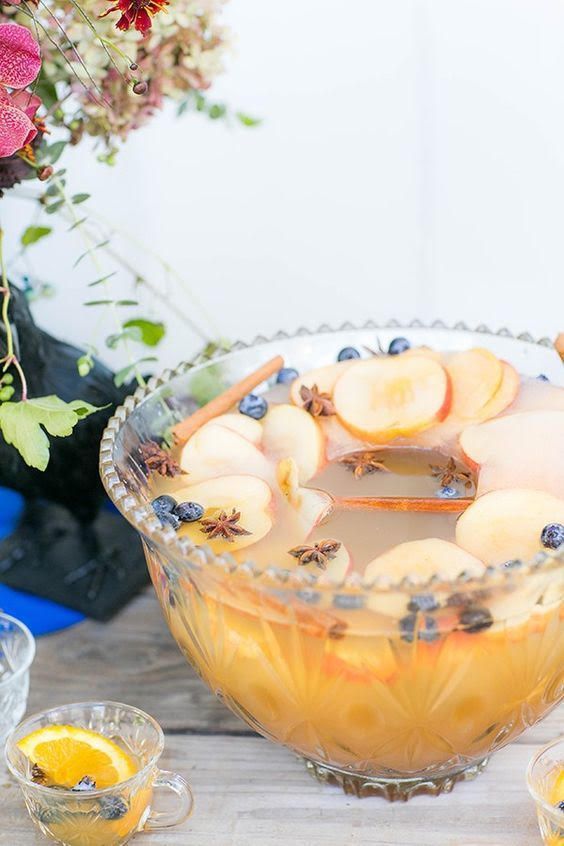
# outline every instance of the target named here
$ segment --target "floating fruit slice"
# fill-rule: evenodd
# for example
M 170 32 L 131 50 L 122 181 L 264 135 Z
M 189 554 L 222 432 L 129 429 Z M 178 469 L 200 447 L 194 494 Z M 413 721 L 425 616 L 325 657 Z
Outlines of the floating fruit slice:
M 479 417 L 480 413 L 486 404 L 491 401 L 501 385 L 503 377 L 503 370 L 502 363 L 491 351 L 481 348 L 475 348 L 462 352 L 456 353 L 451 357 L 446 366 L 452 382 L 452 397 L 451 414 L 459 418 L 473 420 Z
M 179 535 L 189 537 L 196 544 L 208 544 L 216 554 L 227 551 L 232 552 L 257 542 L 269 532 L 272 526 L 271 508 L 272 491 L 263 479 L 249 475 L 230 475 L 206 480 L 174 492 L 178 500 L 196 502 L 205 508 L 204 519 L 215 519 L 223 511 L 230 515 L 234 509 L 241 514 L 237 524 L 250 534 L 239 535 L 230 540 L 222 537 L 209 538 L 203 530 L 201 522 L 183 523 L 179 531 Z
M 513 413 L 537 410 L 559 410 L 564 411 L 564 388 L 536 378 L 531 378 L 527 379 L 522 379 L 520 389 L 516 398 L 511 407 L 510 412 Z
M 309 388 L 316 384 L 320 393 L 327 393 L 331 395 L 335 384 L 338 379 L 355 361 L 355 359 L 349 359 L 338 363 L 317 368 L 306 373 L 298 377 L 292 384 L 290 390 L 290 399 L 296 405 L 301 407 L 304 402 L 299 392 L 302 386 Z
M 31 763 L 37 765 L 44 773 L 48 783 L 62 786 L 71 789 L 86 775 L 94 781 L 98 790 L 123 782 L 135 774 L 136 768 L 133 760 L 124 750 L 111 740 L 103 735 L 93 731 L 70 725 L 49 725 L 28 735 L 18 742 L 18 747 Z
M 260 450 L 246 438 L 232 429 L 219 425 L 207 424 L 195 433 L 184 446 L 180 458 L 180 466 L 190 477 L 190 482 L 194 483 L 219 476 L 243 473 L 267 479 L 272 479 L 272 468 Z
M 561 768 L 556 779 L 555 780 L 551 790 L 549 800 L 552 805 L 556 806 L 564 801 L 564 768 Z
M 406 542 L 398 545 L 371 561 L 366 567 L 365 576 L 369 580 L 382 575 L 398 581 L 408 576 L 416 580 L 425 581 L 435 575 L 450 579 L 455 578 L 463 572 L 479 577 L 485 571 L 485 566 L 479 559 L 468 553 L 455 544 L 438 538 L 428 538 L 421 540 Z
M 501 414 L 515 399 L 518 393 L 520 385 L 520 377 L 516 369 L 506 362 L 502 360 L 502 380 L 500 386 L 491 399 L 485 404 L 477 415 L 479 420 L 487 420 Z
M 542 490 L 564 499 L 564 411 L 532 411 L 509 415 L 466 428 L 460 436 L 460 446 L 468 462 L 475 468 L 479 468 L 478 495 L 494 490 L 512 488 L 528 488 Z
M 246 415 L 239 413 L 227 413 L 212 419 L 206 426 L 220 425 L 233 431 L 245 438 L 256 446 L 258 446 L 262 438 L 262 426 L 260 422 Z M 206 427 L 202 427 L 201 431 Z
M 263 447 L 267 457 L 276 461 L 287 458 L 293 458 L 298 468 L 300 482 L 304 482 L 314 476 L 323 461 L 324 451 L 324 439 L 320 429 L 315 420 L 305 410 L 289 404 L 281 404 L 272 407 L 264 419 L 263 428 Z
M 456 541 L 464 549 L 483 560 L 485 563 L 494 565 L 518 559 L 528 561 L 538 552 L 542 550 L 540 539 L 542 530 L 548 523 L 564 523 L 564 500 L 540 490 L 518 489 L 495 490 L 480 497 L 458 518 L 456 529 Z
M 449 378 L 444 368 L 432 358 L 424 355 L 403 355 L 390 358 L 378 358 L 354 362 L 338 380 L 333 390 L 333 400 L 337 414 L 346 427 L 357 436 L 378 443 L 387 442 L 399 436 L 406 436 L 425 429 L 444 418 L 448 412 L 450 404 L 450 387 Z
M 332 507 L 333 498 L 324 491 L 302 487 L 299 482 L 299 473 L 297 465 L 293 458 L 285 458 L 278 463 L 276 473 L 279 489 L 282 495 L 289 504 L 298 514 L 303 525 L 306 536 Z

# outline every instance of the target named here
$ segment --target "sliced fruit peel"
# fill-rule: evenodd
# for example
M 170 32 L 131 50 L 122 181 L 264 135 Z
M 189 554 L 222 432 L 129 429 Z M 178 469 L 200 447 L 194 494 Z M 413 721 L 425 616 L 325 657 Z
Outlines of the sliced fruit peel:
M 410 578 L 415 585 L 418 581 L 425 582 L 434 577 L 450 579 L 459 577 L 463 572 L 477 578 L 485 573 L 485 565 L 478 558 L 468 553 L 455 544 L 438 538 L 427 538 L 420 540 L 401 543 L 369 562 L 365 571 L 365 581 L 384 575 L 398 582 L 403 578 Z

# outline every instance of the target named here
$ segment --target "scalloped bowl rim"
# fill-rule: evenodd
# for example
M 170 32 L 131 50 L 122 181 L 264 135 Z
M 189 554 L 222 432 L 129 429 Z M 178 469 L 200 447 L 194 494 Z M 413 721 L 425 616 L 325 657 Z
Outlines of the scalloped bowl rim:
M 265 585 L 303 591 L 309 589 L 347 590 L 359 592 L 417 591 L 430 587 L 435 590 L 491 585 L 493 580 L 500 583 L 517 575 L 521 577 L 540 569 L 558 569 L 564 562 L 564 550 L 540 552 L 530 561 L 512 561 L 511 569 L 502 564 L 487 567 L 482 576 L 473 576 L 464 571 L 453 577 L 435 575 L 425 582 L 405 577 L 397 581 L 381 575 L 367 581 L 357 573 L 348 574 L 341 582 L 330 579 L 322 572 L 317 574 L 272 565 L 261 569 L 251 561 L 238 562 L 228 553 L 216 555 L 207 544 L 195 545 L 186 538 L 179 537 L 173 529 L 162 525 L 148 503 L 127 488 L 120 478 L 114 463 L 113 454 L 117 436 L 135 410 L 154 393 L 168 383 L 192 370 L 201 369 L 229 358 L 232 354 L 265 344 L 307 336 L 322 335 L 344 331 L 362 331 L 372 329 L 439 329 L 451 331 L 471 332 L 517 340 L 533 345 L 553 348 L 553 342 L 547 337 L 536 340 L 527 332 L 515 336 L 505 328 L 494 332 L 482 324 L 473 329 L 461 321 L 450 326 L 439 320 L 426 324 L 418 320 L 407 323 L 391 320 L 380 325 L 372 321 L 357 325 L 347 322 L 337 327 L 322 325 L 316 331 L 301 327 L 294 333 L 278 332 L 271 337 L 257 336 L 250 342 L 237 341 L 227 348 L 220 346 L 210 355 L 199 353 L 193 358 L 150 378 L 144 386 L 140 386 L 118 407 L 105 428 L 100 445 L 100 475 L 107 494 L 125 519 L 166 556 L 177 562 L 183 562 L 192 569 L 213 566 L 224 573 L 240 575 Z

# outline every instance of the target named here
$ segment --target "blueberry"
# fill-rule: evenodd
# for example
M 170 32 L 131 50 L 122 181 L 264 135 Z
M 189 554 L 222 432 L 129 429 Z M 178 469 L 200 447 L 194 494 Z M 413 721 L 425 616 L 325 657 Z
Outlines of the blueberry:
M 254 419 L 259 420 L 263 418 L 267 412 L 268 408 L 268 403 L 263 397 L 251 393 L 244 397 L 239 404 L 239 412 Z
M 90 777 L 86 775 L 80 779 L 78 783 L 72 788 L 72 792 L 86 792 L 91 791 L 96 789 L 96 782 Z
M 287 384 L 291 382 L 298 377 L 299 373 L 295 368 L 283 367 L 285 368 L 281 368 L 277 375 L 276 379 L 276 383 L 281 384 Z
M 170 514 L 177 505 L 176 501 L 172 496 L 166 495 L 161 495 L 153 500 L 151 503 L 153 509 L 157 516 L 162 520 L 166 515 Z
M 450 499 L 454 498 L 458 498 L 460 495 L 459 491 L 455 488 L 451 486 L 443 486 L 436 492 L 436 496 L 440 498 Z
M 550 549 L 555 550 L 564 544 L 564 525 L 557 523 L 553 523 L 551 524 L 547 524 L 543 529 L 541 535 L 541 542 L 544 547 Z
M 314 591 L 308 587 L 303 589 L 299 590 L 295 593 L 301 600 L 309 604 L 316 604 L 320 601 L 321 597 L 321 593 Z
M 123 817 L 128 812 L 129 808 L 126 802 L 118 796 L 108 796 L 102 798 L 100 802 L 100 814 L 104 820 L 117 820 Z
M 558 810 L 564 812 L 564 801 L 560 801 L 556 806 Z
M 204 509 L 201 504 L 194 502 L 181 502 L 174 509 L 174 515 L 178 517 L 183 522 L 194 522 L 200 519 L 204 513 Z
M 396 355 L 406 351 L 411 348 L 411 344 L 406 338 L 402 337 L 397 337 L 392 340 L 389 345 L 388 352 L 389 355 Z
M 481 607 L 470 607 L 461 612 L 459 619 L 460 624 L 467 633 L 476 633 L 491 627 L 494 621 L 489 609 Z
M 175 531 L 179 529 L 181 524 L 179 517 L 175 514 L 171 512 L 172 513 L 166 513 L 160 517 L 161 522 L 166 526 L 167 525 L 171 526 Z
M 414 613 L 419 612 L 428 612 L 436 610 L 439 608 L 439 604 L 433 594 L 420 594 L 416 595 L 413 595 L 410 600 L 407 607 L 409 611 Z
M 550 381 L 548 377 L 544 374 L 540 373 L 536 378 L 541 381 L 548 382 Z
M 363 595 L 341 594 L 336 594 L 333 599 L 333 604 L 335 608 L 346 610 L 357 610 L 364 607 L 365 599 Z
M 337 360 L 339 362 L 352 359 L 360 359 L 360 352 L 356 348 L 352 347 L 345 347 L 338 353 Z
M 413 642 L 418 621 L 418 615 L 414 613 L 404 616 L 399 622 L 401 639 L 411 644 Z M 439 637 L 436 619 L 426 614 L 423 618 L 422 625 L 418 629 L 418 639 L 429 642 L 434 640 Z

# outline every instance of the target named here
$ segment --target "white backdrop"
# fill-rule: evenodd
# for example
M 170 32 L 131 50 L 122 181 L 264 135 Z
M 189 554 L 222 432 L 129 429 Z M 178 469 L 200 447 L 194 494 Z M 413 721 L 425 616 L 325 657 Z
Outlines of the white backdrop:
M 233 57 L 212 95 L 265 120 L 258 129 L 243 129 L 189 115 L 177 121 L 171 109 L 131 137 L 113 170 L 96 163 L 84 147 L 72 152 L 69 170 L 75 190 L 92 191 L 92 207 L 131 232 L 176 267 L 213 316 L 221 334 L 234 338 L 315 324 L 388 317 L 459 320 L 549 335 L 564 329 L 564 0 L 350 0 L 286 0 L 282 3 L 231 0 L 224 14 L 238 36 Z M 32 271 L 56 283 L 59 295 L 37 305 L 37 317 L 51 329 L 83 343 L 92 337 L 95 315 L 78 304 L 91 296 L 84 284 L 96 275 L 85 263 L 71 267 L 82 249 L 73 232 L 31 248 Z M 174 317 L 161 360 L 170 365 L 198 345 L 183 322 Z M 12 245 L 30 210 L 26 201 L 4 200 L 1 209 Z M 174 305 L 199 320 L 199 313 L 177 285 L 171 287 Z M 151 281 L 160 287 L 163 273 L 151 262 L 145 265 Z M 128 247 L 130 256 L 143 267 L 147 259 L 138 248 Z

